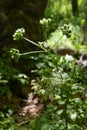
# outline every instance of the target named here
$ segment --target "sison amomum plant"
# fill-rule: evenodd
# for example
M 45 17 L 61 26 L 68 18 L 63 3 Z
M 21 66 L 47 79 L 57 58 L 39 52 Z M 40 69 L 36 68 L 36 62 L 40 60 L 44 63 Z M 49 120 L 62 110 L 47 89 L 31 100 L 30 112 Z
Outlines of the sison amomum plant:
M 47 41 L 35 43 L 35 42 L 31 40 L 26 38 L 25 35 L 25 29 L 24 28 L 20 28 L 18 29 L 17 29 L 13 35 L 13 40 L 18 41 L 19 40 L 23 40 L 23 39 L 32 44 L 42 49 L 41 50 L 41 51 L 28 52 L 21 54 L 20 53 L 18 49 L 16 49 L 12 48 L 10 51 L 11 58 L 16 60 L 17 59 L 18 60 L 20 56 L 29 54 L 34 53 L 44 52 L 48 52 L 49 50 L 49 44 L 48 46 Z M 63 34 L 62 36 L 58 41 L 59 43 L 59 40 L 61 40 L 61 38 L 63 38 L 63 35 L 67 35 L 65 36 L 68 38 L 70 38 L 71 34 L 72 30 L 71 32 L 71 27 L 69 25 L 65 24 L 61 27 L 61 29 Z M 49 24 L 51 21 L 51 19 L 47 19 L 43 18 L 44 19 L 40 20 L 40 24 L 46 29 L 48 28 Z M 46 37 L 47 36 L 47 32 L 45 32 Z M 55 42 L 54 44 L 56 44 Z
M 84 86 L 86 85 L 83 79 L 83 75 L 82 74 L 83 70 L 81 70 L 80 66 L 76 65 L 76 59 L 71 55 L 66 54 L 65 56 L 59 56 L 50 51 L 49 47 L 47 47 L 47 39 L 43 42 L 36 43 L 25 37 L 25 31 L 23 28 L 19 29 L 14 33 L 13 38 L 15 40 L 25 40 L 41 49 L 40 51 L 26 52 L 21 54 L 17 49 L 12 49 L 10 52 L 12 58 L 17 59 L 21 56 L 24 55 L 35 53 L 40 53 L 37 58 L 36 57 L 37 62 L 35 62 L 36 69 L 31 71 L 38 75 L 36 79 L 32 80 L 31 84 L 32 88 L 31 88 L 34 92 L 35 94 L 39 95 L 40 99 L 43 104 L 45 104 L 45 108 L 43 112 L 39 118 L 35 120 L 35 121 L 34 125 L 30 124 L 30 129 L 32 126 L 32 130 L 86 130 L 87 128 L 87 107 L 86 90 Z M 72 30 L 70 26 L 66 24 L 64 24 L 61 28 L 63 37 L 64 35 L 68 38 L 70 38 L 72 33 Z M 42 19 L 44 20 L 40 20 L 40 25 L 41 23 L 44 27 L 48 28 L 48 26 L 51 21 L 50 19 Z M 45 34 L 47 33 L 46 31 Z

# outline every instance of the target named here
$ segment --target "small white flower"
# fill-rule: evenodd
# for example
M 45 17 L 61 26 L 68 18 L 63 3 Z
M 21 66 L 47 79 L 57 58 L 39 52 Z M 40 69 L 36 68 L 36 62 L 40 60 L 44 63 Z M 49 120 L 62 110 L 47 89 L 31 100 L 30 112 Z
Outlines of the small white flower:
M 74 60 L 73 56 L 66 54 L 65 60 L 66 59 L 68 61 L 73 61 Z

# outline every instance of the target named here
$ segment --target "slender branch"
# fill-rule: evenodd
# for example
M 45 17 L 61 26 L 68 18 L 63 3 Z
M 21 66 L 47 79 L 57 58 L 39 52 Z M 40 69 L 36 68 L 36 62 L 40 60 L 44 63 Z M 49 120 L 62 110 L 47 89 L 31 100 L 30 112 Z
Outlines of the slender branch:
M 25 40 L 38 47 L 44 50 L 44 51 L 48 51 L 46 49 L 40 46 L 36 43 L 31 40 L 28 39 L 24 37 Z
M 31 121 L 29 120 L 25 121 L 24 121 L 17 124 L 17 126 L 21 126 L 28 123 L 29 122 Z
M 65 108 L 65 117 L 66 115 L 65 119 L 66 127 L 65 125 L 65 130 L 68 130 L 68 118 L 67 111 L 67 107 L 69 99 L 68 94 L 68 88 L 67 87 L 69 86 L 65 85 L 67 86 L 66 89 L 66 95 Z
M 29 52 L 21 53 L 20 56 L 25 55 L 36 53 L 47 52 L 45 51 L 31 51 L 33 52 Z
M 66 125 L 65 129 L 68 130 L 68 125 L 67 112 L 67 98 L 66 96 L 65 108 L 65 117 L 66 115 L 65 120 Z
M 54 44 L 51 48 L 52 48 L 63 38 L 63 34 Z

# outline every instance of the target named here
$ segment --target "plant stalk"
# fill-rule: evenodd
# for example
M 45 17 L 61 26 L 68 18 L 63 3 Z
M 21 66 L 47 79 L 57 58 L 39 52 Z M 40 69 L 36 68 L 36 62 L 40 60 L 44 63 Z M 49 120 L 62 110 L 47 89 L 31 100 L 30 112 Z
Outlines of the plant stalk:
M 67 113 L 67 98 L 66 96 L 65 108 L 65 114 L 66 118 L 65 116 L 65 121 L 66 127 L 65 125 L 65 130 L 68 130 L 68 126 Z
M 47 52 L 48 51 L 44 48 L 43 48 L 36 43 L 31 40 L 30 40 L 25 37 L 24 38 L 25 40 L 38 47 L 42 49 Z
M 51 48 L 52 48 L 63 38 L 63 34 L 54 44 Z
M 31 51 L 33 52 L 28 52 L 20 54 L 20 56 L 25 55 L 36 53 L 40 53 L 45 52 L 47 51 Z

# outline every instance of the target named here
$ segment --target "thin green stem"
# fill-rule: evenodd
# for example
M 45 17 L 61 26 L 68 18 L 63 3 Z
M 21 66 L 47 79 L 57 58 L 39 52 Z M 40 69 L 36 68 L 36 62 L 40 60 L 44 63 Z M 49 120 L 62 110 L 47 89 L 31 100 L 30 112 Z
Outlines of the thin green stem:
M 24 37 L 25 40 L 38 47 L 42 49 L 47 52 L 48 51 L 44 48 L 40 46 L 36 43 L 31 40 L 28 39 Z
M 66 122 L 65 130 L 68 130 L 68 119 L 67 110 L 68 110 L 67 106 L 69 102 L 69 99 L 68 90 L 69 92 L 68 88 L 68 84 L 66 82 L 66 95 L 65 108 L 65 124 Z
M 40 53 L 45 52 L 47 51 L 33 51 L 31 52 L 21 53 L 20 56 L 25 55 L 36 53 Z
M 67 119 L 67 97 L 66 97 L 66 102 L 65 102 L 65 115 L 66 117 L 65 117 L 66 128 L 65 129 L 68 130 L 68 119 Z M 67 95 L 66 95 L 67 96 Z
M 63 34 L 54 44 L 51 48 L 52 48 L 63 38 Z

